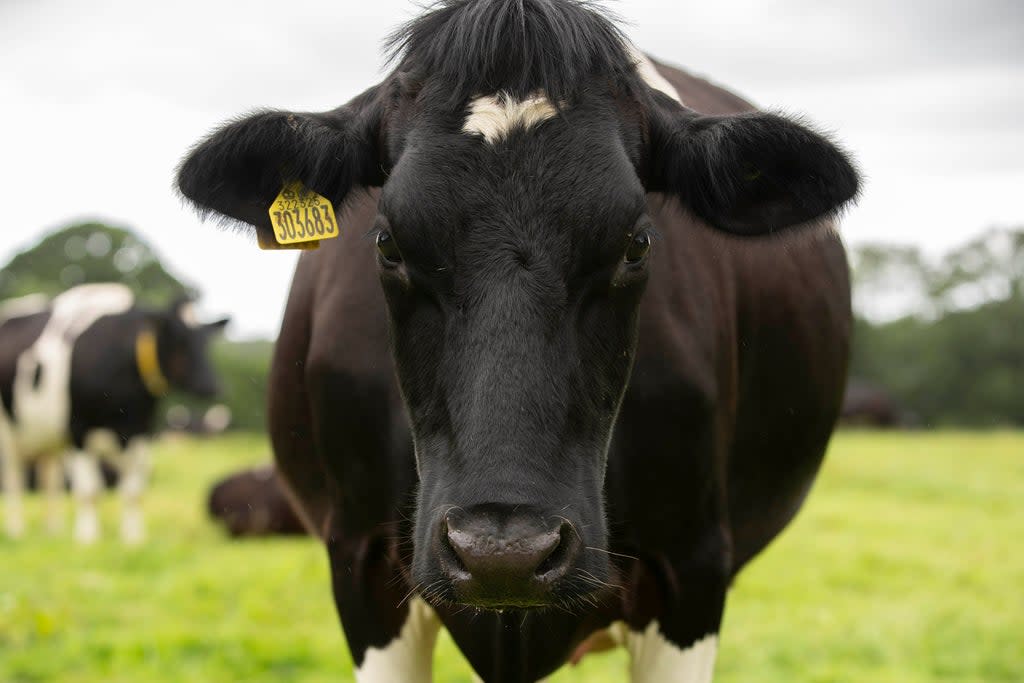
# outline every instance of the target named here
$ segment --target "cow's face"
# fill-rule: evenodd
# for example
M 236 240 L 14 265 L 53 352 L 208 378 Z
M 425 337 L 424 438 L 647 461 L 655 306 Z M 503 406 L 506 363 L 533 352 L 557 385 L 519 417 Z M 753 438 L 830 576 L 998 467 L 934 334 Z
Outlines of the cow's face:
M 672 195 L 712 227 L 733 233 L 759 234 L 830 215 L 855 194 L 858 180 L 847 159 L 826 139 L 792 122 L 767 114 L 704 118 L 649 88 L 620 44 L 604 46 L 627 66 L 589 75 L 562 98 L 518 88 L 518 96 L 471 92 L 455 103 L 441 68 L 422 68 L 423 78 L 398 73 L 338 110 L 324 114 L 264 113 L 226 126 L 196 148 L 182 166 L 178 185 L 193 203 L 273 234 L 266 211 L 284 182 L 296 179 L 339 204 L 355 185 L 383 186 L 376 229 L 380 275 L 391 321 L 398 378 L 412 423 L 420 482 L 414 541 L 413 578 L 429 598 L 491 608 L 577 604 L 609 580 L 603 487 L 608 444 L 629 374 L 636 340 L 636 316 L 652 258 L 653 227 L 646 213 L 648 191 Z
M 229 320 L 225 318 L 212 323 L 197 323 L 190 301 L 179 300 L 157 315 L 157 346 L 161 370 L 174 388 L 200 397 L 211 398 L 220 392 L 220 384 L 208 357 L 209 341 L 223 330 Z
M 636 335 L 636 311 L 644 287 L 654 231 L 646 212 L 645 191 L 616 129 L 617 123 L 602 106 L 585 113 L 581 103 L 568 117 L 587 121 L 580 126 L 555 118 L 531 130 L 513 130 L 493 143 L 477 133 L 460 131 L 440 136 L 416 125 L 407 134 L 407 147 L 382 191 L 377 224 L 378 263 L 390 315 L 398 375 L 413 426 L 420 483 L 415 542 L 414 576 L 439 597 L 480 606 L 502 607 L 570 603 L 609 580 L 602 492 L 608 441 L 631 366 Z

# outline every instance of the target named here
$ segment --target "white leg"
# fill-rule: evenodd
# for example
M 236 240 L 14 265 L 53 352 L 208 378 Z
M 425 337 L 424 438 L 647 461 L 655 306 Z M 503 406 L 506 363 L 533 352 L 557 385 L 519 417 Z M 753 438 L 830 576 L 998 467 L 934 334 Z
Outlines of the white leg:
M 398 636 L 383 648 L 368 648 L 362 664 L 356 671 L 357 683 L 432 683 L 432 657 L 440 622 L 435 612 L 418 596 L 409 602 L 409 614 Z
M 145 531 L 140 499 L 148 478 L 150 463 L 148 440 L 138 436 L 130 442 L 123 456 L 119 486 L 122 504 L 122 523 L 121 530 L 122 540 L 128 545 L 140 544 L 145 538 Z
M 630 683 L 711 683 L 717 650 L 717 634 L 709 634 L 686 647 L 679 647 L 665 638 L 659 630 L 658 624 L 655 619 L 641 632 L 631 631 L 622 621 L 614 624 L 608 629 L 615 640 L 625 646 L 630 656 Z
M 63 527 L 61 509 L 61 503 L 64 491 L 64 478 L 62 458 L 55 454 L 48 454 L 38 459 L 37 467 L 39 485 L 46 498 L 46 527 L 49 534 L 58 534 Z
M 25 526 L 24 522 L 22 497 L 24 488 L 24 473 L 20 462 L 13 450 L 11 439 L 3 439 L 3 428 L 0 426 L 0 466 L 2 466 L 3 490 L 5 502 L 5 526 L 7 535 L 12 538 L 20 537 L 24 532 Z
M 74 534 L 75 540 L 83 544 L 90 544 L 99 539 L 99 525 L 96 506 L 97 499 L 101 489 L 101 481 L 98 458 L 92 453 L 81 450 L 75 450 L 69 458 L 69 470 L 76 507 Z
M 5 502 L 5 524 L 7 535 L 13 538 L 20 537 L 24 531 L 23 501 L 22 497 L 24 486 L 24 475 L 21 462 L 16 450 L 10 422 L 2 405 L 0 405 L 0 464 L 3 480 L 3 491 Z

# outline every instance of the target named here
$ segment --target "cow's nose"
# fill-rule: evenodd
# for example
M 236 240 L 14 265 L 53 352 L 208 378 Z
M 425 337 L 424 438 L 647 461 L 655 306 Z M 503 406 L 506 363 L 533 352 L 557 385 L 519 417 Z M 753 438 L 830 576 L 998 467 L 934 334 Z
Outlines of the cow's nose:
M 523 516 L 502 516 L 491 513 L 482 515 L 447 515 L 442 524 L 444 539 L 442 554 L 449 553 L 448 561 L 442 561 L 462 601 L 481 606 L 527 606 L 547 603 L 551 585 L 569 572 L 578 550 L 577 543 L 569 525 L 562 519 L 551 525 Z
M 497 538 L 491 535 L 468 532 L 449 524 L 447 537 L 450 544 L 465 570 L 479 581 L 499 581 L 512 582 L 531 579 L 538 571 L 544 561 L 552 555 L 561 542 L 560 534 L 556 531 L 545 532 L 528 536 L 513 538 Z

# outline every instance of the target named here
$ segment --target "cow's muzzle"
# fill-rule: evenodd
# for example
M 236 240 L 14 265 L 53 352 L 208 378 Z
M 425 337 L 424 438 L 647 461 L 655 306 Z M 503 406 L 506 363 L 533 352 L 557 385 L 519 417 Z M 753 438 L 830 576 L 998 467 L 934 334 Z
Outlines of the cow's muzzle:
M 448 511 L 439 525 L 438 550 L 440 567 L 451 583 L 457 602 L 490 609 L 533 607 L 551 604 L 554 586 L 574 568 L 583 544 L 567 519 L 557 516 L 549 516 L 510 505 L 480 505 L 469 509 L 455 508 Z

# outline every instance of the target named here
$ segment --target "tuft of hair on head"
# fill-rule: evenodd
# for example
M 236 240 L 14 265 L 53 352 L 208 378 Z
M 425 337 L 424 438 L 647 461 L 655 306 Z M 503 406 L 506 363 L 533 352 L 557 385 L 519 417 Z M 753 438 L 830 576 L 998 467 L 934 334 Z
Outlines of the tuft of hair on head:
M 590 76 L 600 73 L 616 79 L 630 74 L 635 65 L 623 35 L 608 11 L 590 0 L 441 0 L 428 6 L 424 14 L 402 26 L 385 40 L 385 51 L 389 63 L 397 64 L 400 70 L 442 80 L 453 102 L 461 102 L 476 96 L 503 92 L 521 101 L 541 89 L 553 102 L 571 101 Z

